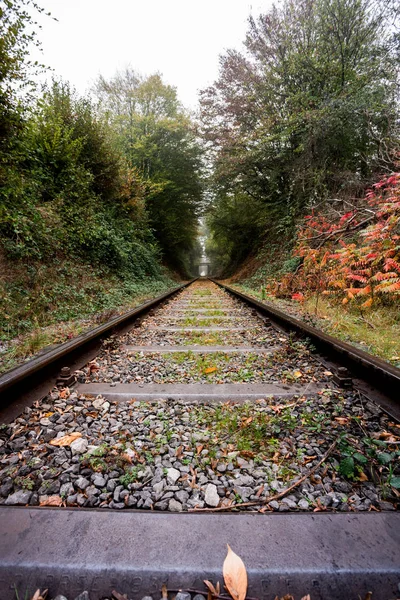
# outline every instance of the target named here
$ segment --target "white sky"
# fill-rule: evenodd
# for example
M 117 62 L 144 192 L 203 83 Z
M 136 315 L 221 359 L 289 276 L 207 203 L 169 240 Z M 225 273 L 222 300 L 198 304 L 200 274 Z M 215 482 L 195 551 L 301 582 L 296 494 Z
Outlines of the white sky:
M 51 12 L 58 22 L 48 18 L 40 18 L 42 29 L 39 34 L 43 50 L 41 61 L 54 69 L 56 75 L 71 82 L 80 93 L 85 93 L 99 73 L 109 78 L 117 70 L 129 66 L 143 75 L 160 71 L 165 82 L 177 87 L 179 98 L 186 107 L 196 109 L 197 91 L 214 82 L 218 73 L 218 56 L 228 48 L 240 48 L 247 30 L 247 19 L 250 13 L 256 15 L 267 11 L 273 0 L 167 0 L 39 0 L 39 5 Z

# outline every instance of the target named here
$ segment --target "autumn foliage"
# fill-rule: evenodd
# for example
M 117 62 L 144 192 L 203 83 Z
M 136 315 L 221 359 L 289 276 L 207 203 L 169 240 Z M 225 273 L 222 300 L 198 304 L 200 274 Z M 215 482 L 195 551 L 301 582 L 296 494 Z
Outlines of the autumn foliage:
M 341 202 L 339 211 L 333 204 L 317 214 L 313 212 L 304 219 L 303 225 L 298 234 L 295 250 L 295 255 L 300 258 L 300 265 L 294 273 L 286 274 L 280 282 L 272 285 L 270 290 L 276 295 L 290 297 L 295 300 L 302 301 L 309 295 L 319 293 L 335 297 L 344 304 L 354 303 L 363 308 L 368 308 L 379 302 L 397 302 L 400 298 L 400 173 L 398 172 L 386 177 L 371 187 L 362 202 Z

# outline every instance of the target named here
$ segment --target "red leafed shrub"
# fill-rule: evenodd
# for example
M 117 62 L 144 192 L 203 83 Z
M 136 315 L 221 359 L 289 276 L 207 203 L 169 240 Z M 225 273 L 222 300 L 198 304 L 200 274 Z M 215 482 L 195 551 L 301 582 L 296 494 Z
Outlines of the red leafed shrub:
M 349 210 L 340 211 L 336 209 L 305 217 L 303 228 L 299 232 L 294 254 L 303 260 L 295 273 L 285 275 L 272 291 L 281 296 L 291 296 L 295 301 L 311 293 L 329 294 L 341 300 L 343 304 L 354 302 L 364 308 L 371 307 L 377 300 L 385 298 L 392 302 L 400 299 L 400 173 L 395 173 L 378 182 L 367 193 L 364 201 L 355 205 Z M 348 202 L 343 203 L 348 209 Z

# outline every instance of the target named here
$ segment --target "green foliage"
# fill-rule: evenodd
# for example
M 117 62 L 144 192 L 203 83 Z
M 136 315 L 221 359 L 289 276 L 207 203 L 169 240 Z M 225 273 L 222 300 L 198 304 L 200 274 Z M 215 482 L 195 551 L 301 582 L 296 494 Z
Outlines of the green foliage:
M 198 227 L 198 218 L 202 200 L 201 161 L 202 153 L 198 143 L 193 125 L 178 102 L 175 88 L 163 83 L 161 77 L 157 74 L 144 78 L 140 77 L 128 68 L 123 74 L 118 74 L 108 82 L 101 76 L 96 84 L 96 92 L 100 100 L 103 112 L 116 134 L 117 142 L 131 167 L 137 169 L 148 185 L 149 192 L 146 198 L 146 206 L 149 216 L 150 223 L 166 257 L 183 271 L 188 270 L 188 259 L 195 246 Z
M 214 85 L 202 92 L 202 112 L 203 134 L 208 144 L 214 167 L 214 204 L 209 222 L 213 234 L 213 243 L 225 253 L 227 261 L 233 263 L 256 248 L 261 237 L 290 245 L 297 219 L 305 209 L 328 198 L 358 196 L 377 171 L 393 168 L 394 153 L 398 140 L 398 106 L 396 94 L 399 71 L 398 40 L 392 25 L 395 14 L 394 4 L 380 0 L 285 0 L 282 4 L 256 19 L 251 18 L 245 43 L 246 54 L 231 50 L 222 57 L 220 75 Z M 239 241 L 239 252 L 228 243 L 233 230 Z

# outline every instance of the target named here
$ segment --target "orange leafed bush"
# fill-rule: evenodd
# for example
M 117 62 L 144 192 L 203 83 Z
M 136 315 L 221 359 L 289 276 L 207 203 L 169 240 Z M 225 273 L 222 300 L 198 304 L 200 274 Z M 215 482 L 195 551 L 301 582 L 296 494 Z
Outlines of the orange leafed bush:
M 277 294 L 298 299 L 317 292 L 337 297 L 344 304 L 355 302 L 363 308 L 368 308 L 381 299 L 392 302 L 400 299 L 400 173 L 394 173 L 378 182 L 367 192 L 364 201 L 343 214 L 338 214 L 338 211 L 307 216 L 303 227 L 299 232 L 295 252 L 302 260 L 301 265 L 294 274 L 287 274 L 272 291 Z

